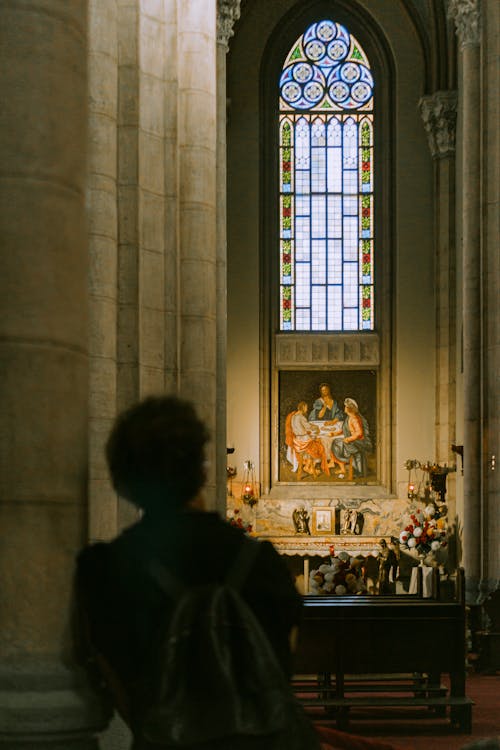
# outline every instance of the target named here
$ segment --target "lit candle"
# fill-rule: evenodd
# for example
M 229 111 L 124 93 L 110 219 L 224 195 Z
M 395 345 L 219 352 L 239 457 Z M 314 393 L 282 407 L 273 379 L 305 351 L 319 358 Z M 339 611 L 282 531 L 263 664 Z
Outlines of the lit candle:
M 308 558 L 304 558 L 304 594 L 308 594 L 309 592 L 309 560 Z

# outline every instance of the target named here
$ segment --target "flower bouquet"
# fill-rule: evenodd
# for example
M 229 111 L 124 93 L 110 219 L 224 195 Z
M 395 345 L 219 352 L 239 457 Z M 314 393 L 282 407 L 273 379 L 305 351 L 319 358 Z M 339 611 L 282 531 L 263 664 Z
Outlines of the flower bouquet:
M 231 525 L 241 530 L 246 533 L 250 534 L 253 530 L 253 525 L 250 523 L 244 521 L 239 513 L 239 509 L 234 509 L 233 516 L 229 517 L 228 520 Z
M 446 518 L 443 512 L 439 510 L 435 504 L 431 503 L 425 507 L 423 511 L 419 510 L 409 516 L 409 522 L 399 536 L 399 541 L 402 549 L 415 549 L 419 555 L 426 555 L 432 552 L 434 553 L 447 545 L 447 541 Z
M 352 558 L 345 552 L 340 552 L 338 557 L 331 557 L 330 564 L 321 564 L 317 570 L 311 570 L 309 581 L 309 593 L 320 595 L 356 595 L 366 593 L 367 589 L 363 578 L 362 563 L 363 561 L 357 558 Z

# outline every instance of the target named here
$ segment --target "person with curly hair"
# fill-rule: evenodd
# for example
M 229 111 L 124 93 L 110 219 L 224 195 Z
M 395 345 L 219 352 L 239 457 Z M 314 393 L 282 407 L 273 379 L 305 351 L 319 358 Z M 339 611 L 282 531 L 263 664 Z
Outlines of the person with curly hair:
M 285 674 L 291 671 L 290 634 L 299 621 L 301 602 L 285 563 L 271 543 L 248 540 L 242 531 L 221 519 L 217 513 L 206 511 L 203 490 L 206 475 L 205 447 L 210 435 L 191 403 L 174 396 L 148 397 L 118 417 L 107 442 L 106 454 L 112 482 L 117 493 L 141 510 L 141 518 L 111 541 L 89 544 L 78 554 L 75 577 L 76 609 L 75 626 L 76 657 L 100 682 L 104 681 L 113 704 L 136 736 L 140 733 L 141 719 L 154 698 L 154 685 L 162 639 L 175 605 L 156 584 L 149 572 L 151 561 L 158 562 L 185 586 L 223 582 L 244 542 L 258 546 L 253 565 L 241 588 L 241 593 L 262 626 Z

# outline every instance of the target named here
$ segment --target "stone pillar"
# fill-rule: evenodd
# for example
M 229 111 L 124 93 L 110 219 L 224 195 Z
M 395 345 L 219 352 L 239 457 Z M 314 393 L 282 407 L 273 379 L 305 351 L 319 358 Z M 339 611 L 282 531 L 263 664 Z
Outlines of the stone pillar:
M 438 91 L 422 98 L 419 105 L 434 162 L 435 228 L 436 263 L 435 268 L 436 300 L 436 453 L 435 458 L 440 465 L 454 463 L 451 444 L 456 442 L 456 258 L 455 235 L 455 149 L 457 98 L 457 91 Z M 455 485 L 454 474 L 449 474 L 447 483 L 448 497 L 451 501 L 450 517 L 455 517 Z
M 483 268 L 485 283 L 485 307 L 488 312 L 485 328 L 486 391 L 485 396 L 486 430 L 484 445 L 486 461 L 486 488 L 487 510 L 486 516 L 487 542 L 487 570 L 484 584 L 487 591 L 494 591 L 500 588 L 500 475 L 500 309 L 499 305 L 500 273 L 499 247 L 500 229 L 500 99 L 499 95 L 500 23 L 500 4 L 493 0 L 483 4 L 483 84 L 486 95 L 483 104 L 483 141 L 484 147 L 483 178 L 484 212 L 483 246 L 485 257 Z
M 165 108 L 166 72 L 172 52 L 165 44 L 167 37 L 165 12 L 171 10 L 165 3 L 141 3 L 136 0 L 120 0 L 118 16 L 118 237 L 117 403 L 118 412 L 150 393 L 161 393 L 165 387 L 165 338 L 167 278 L 169 271 L 165 262 L 165 175 Z M 118 526 L 122 527 L 136 520 L 136 512 L 131 504 L 118 500 Z
M 462 99 L 462 188 L 463 228 L 463 354 L 464 408 L 464 483 L 463 564 L 465 569 L 467 598 L 470 603 L 476 601 L 483 572 L 483 548 L 484 526 L 483 501 L 484 486 L 483 482 L 484 466 L 482 444 L 482 351 L 483 321 L 481 279 L 481 183 L 480 138 L 481 131 L 480 16 L 478 0 L 448 0 L 448 15 L 455 21 L 462 54 L 462 73 L 460 91 Z
M 180 0 L 177 5 L 178 19 L 178 64 L 179 106 L 178 135 L 179 172 L 179 316 L 179 389 L 181 395 L 194 401 L 200 415 L 206 423 L 213 438 L 207 450 L 208 467 L 207 498 L 209 507 L 215 508 L 215 446 L 216 442 L 217 304 L 216 200 L 216 5 L 215 0 Z
M 92 540 L 110 538 L 117 532 L 117 498 L 110 484 L 105 460 L 104 445 L 116 413 L 116 388 L 117 266 L 117 141 L 118 72 L 117 0 L 89 0 L 89 153 L 88 170 L 89 268 L 90 319 L 89 332 L 90 375 L 89 382 L 89 535 Z
M 139 331 L 140 311 L 139 274 L 139 119 L 140 96 L 139 75 L 139 9 L 137 0 L 120 0 L 118 7 L 118 83 L 117 176 L 118 180 L 117 195 L 118 237 L 117 272 L 118 280 L 117 315 L 117 375 L 116 408 L 119 413 L 140 398 L 140 373 L 139 369 L 140 347 Z M 133 523 L 135 516 L 132 505 L 119 498 L 117 517 L 118 529 Z
M 151 393 L 157 394 L 163 390 L 165 379 L 165 279 L 169 269 L 165 269 L 165 188 L 166 184 L 165 145 L 165 91 L 168 85 L 168 69 L 173 52 L 165 44 L 166 34 L 165 2 L 139 2 L 138 71 L 138 99 L 135 104 L 138 111 L 138 232 L 139 348 L 139 385 L 141 397 Z
M 164 110 L 165 116 L 164 146 L 165 152 L 165 224 L 164 228 L 165 240 L 165 388 L 167 393 L 175 393 L 178 388 L 179 341 L 178 294 L 178 252 L 179 230 L 179 161 L 177 136 L 178 132 L 178 75 L 177 0 L 168 0 L 165 4 L 165 49 L 169 51 L 165 72 Z
M 88 350 L 87 231 L 85 221 L 85 189 L 87 142 L 87 3 L 83 0 L 65 3 L 48 0 L 33 0 L 29 3 L 3 2 L 0 6 L 0 123 L 0 243 L 2 248 L 0 278 L 0 389 L 2 396 L 0 449 L 0 748 L 22 750 L 61 748 L 87 750 L 97 749 L 96 733 L 107 723 L 100 706 L 87 697 L 68 661 L 68 613 L 75 554 L 86 539 L 87 420 L 88 416 Z
M 224 518 L 226 513 L 227 461 L 226 415 L 227 391 L 226 365 L 227 345 L 227 166 L 227 124 L 226 59 L 230 37 L 234 34 L 233 27 L 240 14 L 240 0 L 218 0 L 217 5 L 217 133 L 216 186 L 217 211 L 216 224 L 217 266 L 217 337 L 216 428 L 216 507 Z

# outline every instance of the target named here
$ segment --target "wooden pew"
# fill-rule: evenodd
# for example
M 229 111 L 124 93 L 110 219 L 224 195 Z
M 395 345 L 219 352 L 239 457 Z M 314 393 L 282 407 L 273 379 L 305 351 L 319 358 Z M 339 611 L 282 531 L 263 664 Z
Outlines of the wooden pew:
M 465 696 L 465 661 L 466 655 L 463 575 L 459 574 L 457 598 L 453 601 L 442 601 L 409 596 L 305 596 L 303 617 L 294 666 L 296 691 L 305 707 L 322 706 L 334 716 L 340 729 L 347 726 L 350 708 L 381 707 L 428 707 L 438 716 L 449 714 L 452 725 L 464 732 L 471 732 L 472 701 Z M 446 689 L 439 683 L 442 672 L 449 676 L 450 688 Z M 298 675 L 314 676 L 312 680 L 297 679 Z

